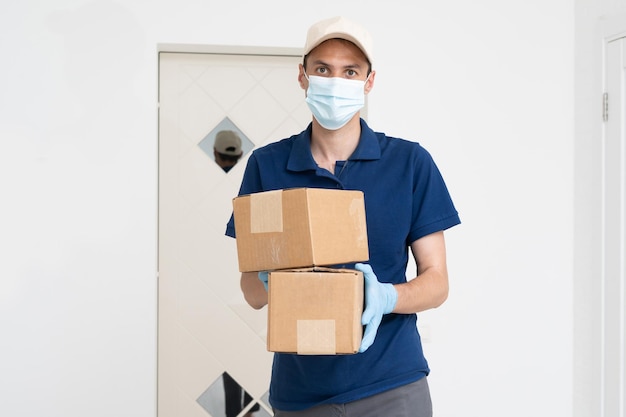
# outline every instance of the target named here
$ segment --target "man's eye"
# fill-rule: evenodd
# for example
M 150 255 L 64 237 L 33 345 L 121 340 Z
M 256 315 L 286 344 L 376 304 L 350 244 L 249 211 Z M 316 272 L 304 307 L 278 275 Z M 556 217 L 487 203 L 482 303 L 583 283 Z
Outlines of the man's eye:
M 357 75 L 357 73 L 353 70 L 348 70 L 347 73 L 348 76 L 352 77 Z

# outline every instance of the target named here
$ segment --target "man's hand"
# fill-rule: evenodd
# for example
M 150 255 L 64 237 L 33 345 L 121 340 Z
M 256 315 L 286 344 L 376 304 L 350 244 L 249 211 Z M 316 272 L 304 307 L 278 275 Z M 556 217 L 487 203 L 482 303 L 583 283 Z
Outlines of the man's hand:
M 356 263 L 355 268 L 363 273 L 365 284 L 365 309 L 362 315 L 362 324 L 366 326 L 360 347 L 359 352 L 365 352 L 373 343 L 384 314 L 391 313 L 395 307 L 398 297 L 398 293 L 392 284 L 379 282 L 370 265 L 366 264 Z

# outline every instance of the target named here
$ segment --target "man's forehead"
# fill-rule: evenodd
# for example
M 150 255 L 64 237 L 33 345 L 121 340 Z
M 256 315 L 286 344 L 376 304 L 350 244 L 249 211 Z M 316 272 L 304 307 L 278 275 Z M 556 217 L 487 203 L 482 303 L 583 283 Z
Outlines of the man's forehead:
M 313 60 L 317 60 L 320 55 L 323 55 L 335 53 L 340 49 L 344 54 L 348 50 L 352 56 L 363 62 L 368 62 L 365 53 L 356 45 L 350 41 L 338 38 L 332 38 L 323 42 L 314 48 L 309 54 L 309 59 Z

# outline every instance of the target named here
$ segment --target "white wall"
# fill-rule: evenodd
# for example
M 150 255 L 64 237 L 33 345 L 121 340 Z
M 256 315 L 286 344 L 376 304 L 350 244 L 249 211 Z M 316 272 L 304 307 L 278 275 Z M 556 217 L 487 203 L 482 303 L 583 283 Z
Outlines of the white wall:
M 574 121 L 574 2 L 570 0 L 453 0 L 434 2 L 385 2 L 340 0 L 313 3 L 286 1 L 193 1 L 27 0 L 0 4 L 0 176 L 1 180 L 0 250 L 3 273 L 0 282 L 0 414 L 15 416 L 154 416 L 156 412 L 156 237 L 157 43 L 301 47 L 308 24 L 328 15 L 345 14 L 369 27 L 375 39 L 377 83 L 370 99 L 369 120 L 373 129 L 420 141 L 438 160 L 464 222 L 448 233 L 451 297 L 443 307 L 422 317 L 431 372 L 431 385 L 437 416 L 566 416 L 572 414 L 573 355 Z

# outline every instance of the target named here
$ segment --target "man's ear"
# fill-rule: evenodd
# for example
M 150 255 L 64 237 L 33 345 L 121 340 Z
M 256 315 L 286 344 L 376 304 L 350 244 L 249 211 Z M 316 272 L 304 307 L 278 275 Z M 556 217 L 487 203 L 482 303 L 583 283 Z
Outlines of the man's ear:
M 372 89 L 374 85 L 375 78 L 376 72 L 372 70 L 369 75 L 367 80 L 365 84 L 365 89 L 364 87 L 365 94 L 368 94 Z
M 299 64 L 298 82 L 300 86 L 305 91 L 308 87 L 308 81 L 305 76 L 305 72 L 304 68 L 302 64 Z

